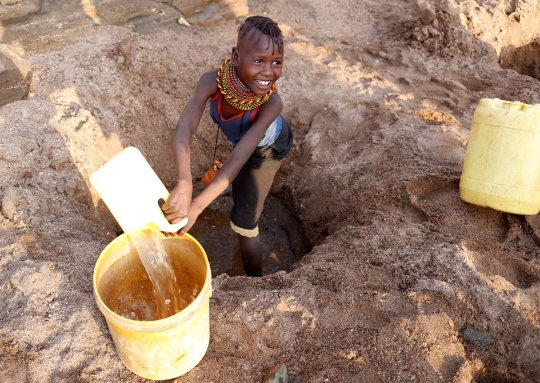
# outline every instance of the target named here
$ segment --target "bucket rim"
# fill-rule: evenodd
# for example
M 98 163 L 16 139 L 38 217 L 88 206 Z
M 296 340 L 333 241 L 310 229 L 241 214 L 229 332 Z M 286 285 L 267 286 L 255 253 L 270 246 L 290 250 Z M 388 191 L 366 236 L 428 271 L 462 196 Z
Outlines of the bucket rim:
M 202 254 L 206 270 L 207 271 L 205 281 L 196 298 L 187 306 L 184 309 L 173 315 L 165 318 L 149 321 L 140 321 L 127 318 L 119 315 L 109 308 L 102 300 L 97 288 L 97 272 L 99 263 L 103 261 L 102 257 L 107 251 L 111 247 L 122 241 L 129 240 L 127 235 L 123 233 L 112 241 L 103 249 L 95 263 L 93 275 L 93 290 L 95 299 L 98 307 L 107 321 L 111 321 L 118 326 L 129 330 L 141 332 L 150 332 L 166 330 L 180 323 L 184 322 L 196 313 L 205 301 L 211 296 L 212 288 L 211 284 L 212 280 L 211 274 L 211 270 L 205 250 L 196 239 L 187 232 L 180 237 L 164 237 L 168 239 L 172 239 L 176 238 L 181 239 L 185 237 L 190 240 L 198 247 Z

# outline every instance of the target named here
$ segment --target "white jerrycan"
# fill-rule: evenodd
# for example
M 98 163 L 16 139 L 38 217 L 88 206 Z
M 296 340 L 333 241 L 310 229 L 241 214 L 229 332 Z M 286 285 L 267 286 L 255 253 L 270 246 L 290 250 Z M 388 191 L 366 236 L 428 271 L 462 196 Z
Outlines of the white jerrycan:
M 162 232 L 176 232 L 187 224 L 187 218 L 175 224 L 171 224 L 166 218 L 160 207 L 160 199 L 166 202 L 169 193 L 157 175 L 153 170 L 140 151 L 134 147 L 127 147 L 122 151 L 99 168 L 90 176 L 90 182 L 111 212 L 124 232 L 128 233 L 147 228 L 147 224 L 154 223 Z

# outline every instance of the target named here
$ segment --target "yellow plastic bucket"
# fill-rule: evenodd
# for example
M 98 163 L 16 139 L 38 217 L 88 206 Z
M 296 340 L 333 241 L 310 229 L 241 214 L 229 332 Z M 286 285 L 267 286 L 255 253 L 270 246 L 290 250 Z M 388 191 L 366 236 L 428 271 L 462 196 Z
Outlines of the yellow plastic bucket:
M 540 210 L 540 105 L 528 105 L 523 103 L 483 98 L 479 103 L 474 113 L 460 183 L 460 197 L 465 202 L 505 212 L 524 215 L 536 215 Z
M 199 243 L 188 234 L 178 237 L 163 237 L 163 243 L 166 251 L 170 256 L 172 265 L 181 291 L 193 299 L 189 305 L 179 312 L 167 318 L 147 321 L 128 319 L 119 315 L 112 310 L 126 292 L 135 295 L 143 288 L 153 288 L 138 254 L 126 235 L 123 234 L 114 240 L 103 250 L 96 263 L 93 280 L 94 295 L 98 306 L 105 318 L 120 358 L 127 368 L 141 377 L 156 380 L 163 380 L 175 378 L 184 374 L 197 365 L 205 354 L 209 343 L 209 299 L 211 295 L 211 271 L 205 252 Z

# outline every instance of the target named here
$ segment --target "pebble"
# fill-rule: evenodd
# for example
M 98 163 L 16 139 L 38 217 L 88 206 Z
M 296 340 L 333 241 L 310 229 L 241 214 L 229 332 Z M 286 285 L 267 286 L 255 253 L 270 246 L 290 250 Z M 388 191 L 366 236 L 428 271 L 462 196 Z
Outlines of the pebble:
M 474 345 L 483 347 L 488 346 L 492 343 L 492 339 L 485 333 L 470 326 L 466 326 L 461 332 L 461 334 L 464 340 Z
M 189 26 L 191 25 L 184 17 L 180 17 L 178 20 L 178 24 L 185 26 Z

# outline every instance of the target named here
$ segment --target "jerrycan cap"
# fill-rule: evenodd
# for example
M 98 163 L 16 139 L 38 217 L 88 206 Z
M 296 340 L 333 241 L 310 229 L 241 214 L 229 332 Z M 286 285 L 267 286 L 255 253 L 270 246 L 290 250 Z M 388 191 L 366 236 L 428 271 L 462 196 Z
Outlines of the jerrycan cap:
M 176 232 L 187 224 L 187 217 L 175 224 L 171 224 L 166 218 L 160 207 L 163 201 L 167 200 L 169 193 L 162 182 L 138 149 L 134 147 L 127 147 L 99 168 L 90 176 L 90 183 L 98 193 L 124 232 L 127 233 L 146 228 L 148 224 L 155 224 L 162 232 Z

